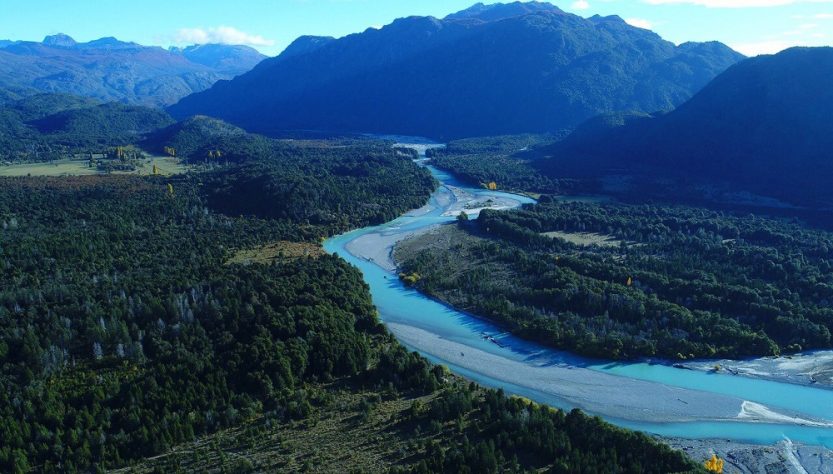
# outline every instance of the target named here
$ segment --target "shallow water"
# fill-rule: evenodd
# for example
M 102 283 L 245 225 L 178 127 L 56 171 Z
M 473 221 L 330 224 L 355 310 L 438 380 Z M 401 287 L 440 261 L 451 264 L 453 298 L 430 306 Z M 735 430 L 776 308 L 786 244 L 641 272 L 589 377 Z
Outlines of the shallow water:
M 734 418 L 714 421 L 714 413 L 703 412 L 692 415 L 690 406 L 684 414 L 685 421 L 653 422 L 649 413 L 632 413 L 607 407 L 611 400 L 630 399 L 652 400 L 663 389 L 670 387 L 697 397 L 710 396 L 722 403 L 721 409 L 736 407 L 743 401 L 754 402 L 782 415 L 823 422 L 833 421 L 833 390 L 723 374 L 680 369 L 661 364 L 608 362 L 584 358 L 536 345 L 507 334 L 488 322 L 455 310 L 404 286 L 395 275 L 368 261 L 350 254 L 344 247 L 353 240 L 368 233 L 394 235 L 455 220 L 454 216 L 442 216 L 454 200 L 447 189 L 441 188 L 431 198 L 430 206 L 382 225 L 365 228 L 326 240 L 324 246 L 329 253 L 337 253 L 363 272 L 383 322 L 393 326 L 417 328 L 440 338 L 402 341 L 411 349 L 418 351 L 430 360 L 447 366 L 454 372 L 483 384 L 561 408 L 580 407 L 621 426 L 666 436 L 706 439 L 720 439 L 763 444 L 772 444 L 785 438 L 800 442 L 833 448 L 833 428 L 789 423 L 750 422 Z M 532 370 L 549 367 L 587 371 L 605 375 L 606 381 L 617 376 L 622 382 L 622 389 L 613 383 L 597 400 L 561 397 L 558 389 L 543 390 L 541 386 L 471 364 L 463 353 L 449 357 L 447 347 L 440 349 L 439 339 L 464 346 L 474 352 L 497 356 Z M 457 187 L 480 198 L 494 197 L 514 199 L 520 203 L 534 203 L 530 198 L 468 187 L 446 173 L 428 167 L 443 185 Z M 484 334 L 493 335 L 499 344 L 483 338 Z M 631 390 L 627 394 L 616 390 Z

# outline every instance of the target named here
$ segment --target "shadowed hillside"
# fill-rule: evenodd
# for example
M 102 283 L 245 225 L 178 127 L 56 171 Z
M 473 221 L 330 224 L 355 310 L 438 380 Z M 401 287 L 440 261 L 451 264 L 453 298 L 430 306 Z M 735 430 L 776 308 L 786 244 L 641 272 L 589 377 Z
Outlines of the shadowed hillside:
M 402 18 L 387 26 L 338 39 L 303 37 L 279 57 L 264 61 L 252 71 L 232 81 L 219 83 L 209 91 L 188 97 L 169 109 L 178 118 L 199 114 L 215 116 L 254 131 L 271 132 L 287 129 L 393 133 L 448 138 L 527 132 L 547 132 L 568 129 L 603 111 L 635 109 L 647 112 L 670 109 L 684 101 L 741 56 L 720 43 L 674 45 L 650 31 L 630 26 L 617 16 L 584 18 L 563 12 L 549 3 L 515 3 L 485 7 L 481 4 L 443 19 L 428 17 Z

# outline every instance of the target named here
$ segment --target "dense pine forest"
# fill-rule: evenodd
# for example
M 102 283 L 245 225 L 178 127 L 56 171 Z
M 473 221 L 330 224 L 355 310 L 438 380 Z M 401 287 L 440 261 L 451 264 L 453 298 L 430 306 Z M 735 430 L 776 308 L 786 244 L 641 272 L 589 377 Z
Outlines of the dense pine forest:
M 249 430 L 306 423 L 331 409 L 339 391 L 368 394 L 359 414 L 371 410 L 376 400 L 400 400 L 409 406 L 398 418 L 409 441 L 396 459 L 386 464 L 399 470 L 461 472 L 467 465 L 479 472 L 550 468 L 570 473 L 580 466 L 587 472 L 669 472 L 696 468 L 686 458 L 644 436 L 621 430 L 576 412 L 565 414 L 456 382 L 444 370 L 401 348 L 379 322 L 361 274 L 338 258 L 314 250 L 320 238 L 341 230 L 386 219 L 426 200 L 435 185 L 426 172 L 386 145 L 302 144 L 295 150 L 174 178 L 123 176 L 1 179 L 0 189 L 0 372 L 5 390 L 0 396 L 0 471 L 75 472 L 100 471 L 132 464 L 199 437 L 242 426 Z M 242 252 L 257 253 L 290 242 L 305 242 L 310 250 L 300 253 L 278 251 L 258 263 L 234 258 Z M 218 461 L 221 468 L 248 471 L 266 467 L 256 461 Z
M 396 254 L 403 263 L 403 271 L 417 287 L 456 306 L 494 320 L 528 339 L 591 356 L 622 359 L 643 356 L 659 356 L 674 359 L 773 355 L 811 349 L 830 348 L 833 325 L 833 233 L 811 229 L 799 223 L 677 206 L 571 203 L 546 198 L 538 205 L 519 211 L 484 211 L 477 220 L 442 230 L 445 236 L 427 235 L 400 246 Z
M 516 135 L 493 137 L 475 138 L 452 141 L 446 147 L 429 150 L 428 155 L 433 165 L 451 172 L 462 180 L 477 185 L 487 185 L 494 182 L 500 189 L 524 193 L 557 194 L 575 191 L 576 183 L 566 180 L 553 179 L 538 172 L 531 164 L 531 160 L 536 157 L 532 150 L 554 142 L 562 136 L 538 135 Z
M 227 215 L 252 215 L 264 218 L 291 220 L 305 226 L 323 227 L 327 235 L 371 224 L 379 224 L 393 219 L 405 211 L 422 206 L 436 185 L 435 180 L 426 169 L 417 167 L 410 160 L 415 157 L 392 149 L 387 143 L 368 143 L 347 145 L 338 142 L 334 145 L 307 144 L 290 146 L 277 144 L 269 160 L 256 160 L 231 169 L 221 169 L 206 176 L 205 187 L 208 201 L 211 206 Z

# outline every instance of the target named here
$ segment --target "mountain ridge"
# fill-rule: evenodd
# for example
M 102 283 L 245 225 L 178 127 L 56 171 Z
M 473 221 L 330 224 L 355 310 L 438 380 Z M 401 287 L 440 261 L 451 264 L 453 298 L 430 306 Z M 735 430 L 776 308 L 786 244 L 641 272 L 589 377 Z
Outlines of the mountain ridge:
M 265 57 L 254 49 L 245 46 L 215 45 L 192 46 L 181 50 L 169 50 L 156 46 L 145 46 L 108 36 L 80 44 L 66 34 L 49 35 L 41 42 L 4 40 L 0 45 L 0 87 L 46 93 L 66 93 L 91 97 L 104 101 L 116 101 L 138 105 L 162 107 L 173 103 L 186 95 L 206 89 L 221 79 L 230 79 L 251 69 Z
M 208 91 L 189 96 L 168 109 L 178 119 L 194 114 L 215 116 L 260 133 L 297 129 L 418 135 L 441 139 L 529 132 L 549 132 L 573 127 L 602 111 L 636 109 L 648 112 L 670 108 L 683 102 L 719 72 L 743 57 L 726 46 L 689 44 L 678 47 L 649 31 L 629 26 L 622 19 L 610 18 L 592 20 L 569 14 L 547 3 L 519 3 L 475 8 L 441 19 L 430 17 L 403 17 L 380 29 L 371 29 L 305 49 L 288 48 L 286 53 L 260 63 L 255 69 L 231 81 L 218 83 Z
M 826 185 L 833 177 L 833 164 L 829 151 L 833 146 L 833 94 L 823 79 L 833 75 L 833 47 L 803 48 L 790 48 L 775 55 L 758 56 L 738 63 L 716 78 L 690 100 L 668 114 L 652 117 L 635 117 L 603 126 L 598 118 L 586 123 L 563 141 L 552 146 L 544 153 L 552 157 L 537 163 L 546 173 L 564 176 L 599 176 L 612 171 L 640 176 L 726 183 L 731 187 L 808 206 L 832 206 L 833 198 Z

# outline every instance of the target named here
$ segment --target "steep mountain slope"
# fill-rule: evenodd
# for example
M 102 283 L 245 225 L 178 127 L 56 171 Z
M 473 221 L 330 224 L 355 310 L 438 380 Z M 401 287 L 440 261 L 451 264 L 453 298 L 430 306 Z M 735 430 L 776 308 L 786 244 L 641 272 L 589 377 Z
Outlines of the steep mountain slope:
M 199 114 L 216 116 L 252 130 L 267 132 L 283 129 L 305 129 L 412 134 L 441 138 L 566 130 L 599 113 L 614 110 L 638 110 L 648 112 L 669 109 L 681 103 L 741 56 L 722 44 L 686 44 L 678 47 L 649 31 L 630 26 L 618 17 L 583 18 L 563 12 L 549 3 L 518 3 L 488 6 L 479 5 L 446 18 L 414 17 L 400 19 L 381 29 L 372 29 L 336 40 L 303 41 L 279 57 L 265 61 L 250 72 L 230 82 L 220 82 L 208 91 L 188 97 L 169 109 L 177 117 Z
M 80 44 L 67 35 L 48 36 L 43 42 L 16 42 L 0 47 L 0 88 L 27 88 L 42 92 L 57 92 L 92 97 L 105 101 L 118 101 L 142 105 L 161 106 L 168 105 L 189 94 L 207 89 L 218 80 L 231 78 L 249 70 L 265 57 L 250 48 L 240 46 L 206 45 L 168 51 L 158 47 L 148 47 L 111 38 L 104 38 Z
M 833 93 L 828 80 L 833 76 L 833 48 L 794 48 L 772 56 L 761 56 L 741 62 L 718 77 L 688 102 L 669 114 L 657 117 L 599 118 L 587 123 L 564 141 L 546 151 L 552 158 L 539 163 L 549 174 L 564 176 L 596 176 L 609 173 L 625 173 L 657 178 L 683 178 L 689 181 L 726 184 L 738 189 L 805 205 L 831 205 L 833 198 L 829 185 L 833 178 Z
M 281 60 L 285 60 L 287 58 L 308 53 L 318 49 L 336 40 L 332 37 L 312 36 L 301 36 L 291 43 L 280 55 Z

